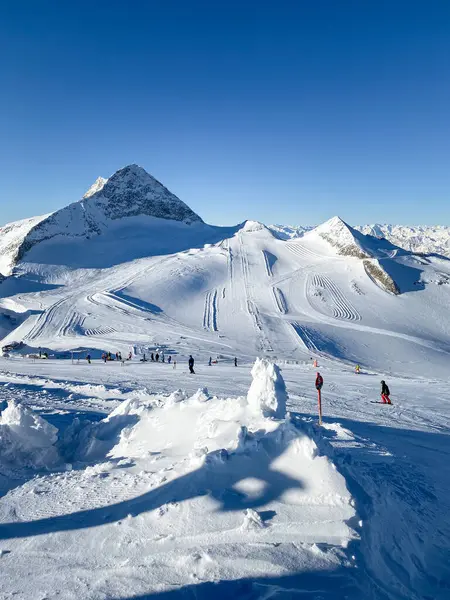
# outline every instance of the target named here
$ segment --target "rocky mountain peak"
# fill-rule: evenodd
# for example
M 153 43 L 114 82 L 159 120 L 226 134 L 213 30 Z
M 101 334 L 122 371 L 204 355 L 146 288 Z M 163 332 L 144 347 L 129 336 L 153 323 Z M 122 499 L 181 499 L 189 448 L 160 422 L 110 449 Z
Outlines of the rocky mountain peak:
M 126 217 L 144 215 L 183 222 L 187 224 L 198 222 L 203 222 L 201 218 L 176 196 L 141 167 L 133 163 L 119 170 L 111 176 L 99 190 L 87 199 L 89 203 L 93 202 L 101 207 L 107 219 L 115 220 Z
M 83 200 L 84 199 L 88 198 L 96 193 L 102 189 L 107 181 L 108 180 L 100 176 L 96 180 L 83 196 Z

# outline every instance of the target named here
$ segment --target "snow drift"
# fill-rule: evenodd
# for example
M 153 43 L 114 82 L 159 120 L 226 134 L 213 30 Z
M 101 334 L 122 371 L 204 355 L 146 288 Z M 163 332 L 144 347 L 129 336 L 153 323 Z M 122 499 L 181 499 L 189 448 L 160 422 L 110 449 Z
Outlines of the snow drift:
M 0 465 L 16 469 L 25 468 L 39 469 L 55 467 L 60 460 L 55 445 L 58 435 L 57 428 L 25 406 L 13 400 L 9 400 L 7 407 L 0 415 Z

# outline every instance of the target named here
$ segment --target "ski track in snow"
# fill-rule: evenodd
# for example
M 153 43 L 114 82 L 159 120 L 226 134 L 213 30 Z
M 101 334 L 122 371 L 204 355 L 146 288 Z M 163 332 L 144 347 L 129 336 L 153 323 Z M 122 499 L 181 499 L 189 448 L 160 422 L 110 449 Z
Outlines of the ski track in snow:
M 278 312 L 282 314 L 286 314 L 288 312 L 288 308 L 287 304 L 286 299 L 281 289 L 275 286 L 272 289 L 274 299 Z
M 203 328 L 214 332 L 218 331 L 217 319 L 218 309 L 217 305 L 218 303 L 218 294 L 216 289 L 212 291 L 208 291 L 205 296 L 205 303 L 203 319 Z
M 286 242 L 286 248 L 292 253 L 298 257 L 304 259 L 304 258 L 308 259 L 315 258 L 313 259 L 324 258 L 317 253 L 307 248 L 303 245 L 297 242 Z
M 336 319 L 354 321 L 361 321 L 361 316 L 358 312 L 345 297 L 336 284 L 328 276 L 317 274 L 309 274 L 307 281 L 307 296 L 313 308 L 321 308 L 320 302 L 314 301 L 319 289 L 319 294 L 323 293 L 322 291 L 329 293 L 331 302 L 332 314 Z M 325 298 L 323 303 L 327 304 Z
M 319 354 L 319 350 L 305 327 L 301 325 L 298 322 L 294 321 L 290 323 L 296 334 L 305 348 L 307 350 L 314 353 Z
M 273 276 L 273 266 L 277 260 L 277 257 L 272 254 L 266 250 L 262 251 L 267 274 L 268 278 Z
M 265 332 L 259 311 L 251 290 L 250 277 L 250 271 L 248 262 L 248 258 L 242 238 L 241 234 L 239 237 L 241 264 L 246 301 L 246 307 L 248 313 L 254 321 L 255 327 L 259 334 L 260 346 L 263 351 L 271 351 L 273 350 L 270 342 Z

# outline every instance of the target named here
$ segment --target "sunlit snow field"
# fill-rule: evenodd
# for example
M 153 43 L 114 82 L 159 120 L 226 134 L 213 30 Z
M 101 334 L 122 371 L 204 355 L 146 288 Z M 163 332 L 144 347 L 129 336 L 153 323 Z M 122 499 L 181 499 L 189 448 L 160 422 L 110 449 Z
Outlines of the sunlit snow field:
M 189 375 L 185 361 L 176 365 L 145 363 L 113 363 L 0 359 L 0 397 L 2 404 L 0 448 L 1 494 L 0 514 L 1 598 L 123 599 L 128 598 L 295 598 L 447 598 L 449 593 L 450 477 L 449 457 L 450 389 L 440 380 L 390 377 L 393 406 L 378 405 L 380 373 L 366 372 L 356 375 L 351 368 L 325 360 L 318 363 L 324 379 L 323 398 L 324 426 L 318 427 L 314 367 L 307 361 L 281 366 L 288 396 L 286 419 L 265 418 L 247 395 L 252 380 L 250 363 L 237 366 L 224 362 L 210 366 L 203 360 L 196 361 L 196 375 Z M 259 373 L 259 389 L 270 393 L 271 381 Z

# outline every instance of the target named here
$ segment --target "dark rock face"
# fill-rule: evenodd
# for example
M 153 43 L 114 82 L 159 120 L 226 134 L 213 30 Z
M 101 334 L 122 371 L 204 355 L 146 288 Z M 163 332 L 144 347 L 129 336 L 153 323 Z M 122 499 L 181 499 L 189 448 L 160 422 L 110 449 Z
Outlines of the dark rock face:
M 185 222 L 185 223 L 202 222 L 201 218 L 176 196 L 138 165 L 130 165 L 116 172 L 106 183 L 101 190 L 85 201 L 85 203 L 93 201 L 97 202 L 103 206 L 104 213 L 107 218 L 112 220 L 130 216 L 144 215 Z

